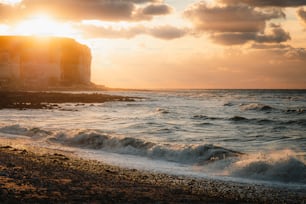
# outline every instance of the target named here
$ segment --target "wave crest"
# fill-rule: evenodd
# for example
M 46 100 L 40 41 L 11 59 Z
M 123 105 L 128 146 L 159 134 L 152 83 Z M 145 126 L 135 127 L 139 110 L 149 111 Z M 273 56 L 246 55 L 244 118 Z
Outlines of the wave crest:
M 268 105 L 257 103 L 251 103 L 249 104 L 244 104 L 240 105 L 240 108 L 244 111 L 248 111 L 252 110 L 259 111 L 270 111 L 274 109 L 274 108 Z
M 63 133 L 63 132 L 57 134 L 49 138 L 49 141 L 71 146 L 84 147 L 82 148 L 100 149 L 104 151 L 115 153 L 143 156 L 150 158 L 188 164 L 196 164 L 201 165 L 212 161 L 225 159 L 229 157 L 237 157 L 243 153 L 210 144 L 198 145 L 180 146 L 176 145 L 158 144 L 141 139 L 129 137 L 116 136 L 105 134 L 94 131 L 80 131 L 75 131 Z
M 259 156 L 257 155 L 248 155 L 246 159 L 242 157 L 240 161 L 235 164 L 233 169 L 231 173 L 232 176 L 245 178 L 258 180 L 273 181 L 289 183 L 299 183 L 306 184 L 306 164 L 295 156 L 294 153 L 288 150 L 283 151 L 277 151 L 272 153 Z

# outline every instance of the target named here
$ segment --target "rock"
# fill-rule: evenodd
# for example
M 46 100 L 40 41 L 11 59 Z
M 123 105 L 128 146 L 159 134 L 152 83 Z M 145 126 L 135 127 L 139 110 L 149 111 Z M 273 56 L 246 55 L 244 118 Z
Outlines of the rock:
M 41 37 L 39 38 L 31 36 L 0 36 L 0 60 L 1 68 L 0 72 L 1 84 L 0 84 L 3 88 L 8 87 L 16 88 L 16 87 L 40 89 L 51 87 L 78 85 L 90 85 L 91 70 L 91 50 L 86 46 L 81 44 L 70 38 L 50 37 Z

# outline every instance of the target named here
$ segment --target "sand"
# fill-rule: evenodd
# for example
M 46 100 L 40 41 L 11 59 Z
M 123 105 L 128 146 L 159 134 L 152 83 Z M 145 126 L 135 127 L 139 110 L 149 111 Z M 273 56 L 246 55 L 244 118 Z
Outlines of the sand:
M 87 160 L 79 158 L 72 153 L 42 148 L 16 148 L 12 146 L 5 145 L 0 147 L 0 203 L 306 203 L 306 189 L 292 190 L 283 187 L 280 188 L 257 185 L 247 185 L 239 183 L 205 179 L 199 179 L 155 173 L 117 167 L 106 164 L 96 161 Z

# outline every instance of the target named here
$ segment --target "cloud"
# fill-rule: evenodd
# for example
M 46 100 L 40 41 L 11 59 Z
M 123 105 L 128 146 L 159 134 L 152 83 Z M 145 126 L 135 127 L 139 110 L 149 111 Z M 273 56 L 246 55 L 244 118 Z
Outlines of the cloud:
M 253 8 L 246 5 L 237 4 L 220 7 L 208 7 L 206 3 L 201 2 L 184 11 L 184 15 L 192 21 L 195 27 L 199 30 L 205 31 L 220 32 L 256 32 L 263 31 L 265 28 L 267 20 L 284 17 L 285 14 L 280 10 L 276 9 L 272 9 L 265 11 L 258 11 Z
M 252 6 L 261 7 L 295 7 L 302 6 L 306 5 L 306 1 L 304 0 L 221 0 L 221 2 L 228 4 L 235 4 L 240 3 L 247 4 Z
M 172 11 L 171 7 L 165 4 L 151 4 L 147 6 L 142 10 L 143 14 L 148 15 L 164 15 L 168 14 Z
M 300 8 L 297 12 L 297 13 L 299 17 L 302 21 L 302 23 L 303 21 L 306 26 L 306 10 L 305 12 L 304 8 Z
M 289 40 L 291 40 L 290 34 L 283 29 L 284 28 L 278 27 L 276 27 L 272 29 L 271 34 L 261 35 L 257 35 L 254 41 L 260 43 L 278 43 L 285 42 Z
M 304 48 L 300 48 L 288 47 L 288 49 L 286 51 L 284 55 L 285 57 L 290 59 L 303 61 L 306 62 L 306 49 Z
M 79 1 L 71 0 L 64 0 L 66 1 L 58 0 L 23 0 L 22 2 L 14 7 L 15 15 L 21 19 L 26 16 L 32 14 L 36 12 L 45 12 L 49 13 L 53 16 L 61 19 L 62 20 L 74 21 L 87 20 L 119 21 L 135 21 L 148 20 L 152 19 L 155 15 L 165 15 L 169 13 L 172 9 L 171 7 L 164 3 L 160 0 L 77 0 Z
M 170 40 L 183 37 L 190 32 L 188 31 L 190 30 L 183 28 L 178 28 L 171 26 L 159 26 L 149 29 L 147 33 L 154 37 L 166 40 Z
M 281 44 L 265 44 L 255 43 L 251 45 L 251 48 L 254 49 L 279 49 L 277 50 L 281 49 L 285 49 L 291 46 L 287 45 Z
M 281 28 L 277 28 L 273 28 L 271 32 L 271 34 L 259 34 L 251 32 L 231 33 L 221 33 L 215 34 L 211 36 L 214 41 L 220 44 L 228 45 L 243 44 L 247 42 L 252 41 L 259 43 L 278 43 L 285 42 L 291 39 L 290 34 Z
M 244 44 L 250 41 L 253 41 L 259 43 L 278 43 L 290 40 L 290 34 L 278 25 L 274 24 L 270 24 L 270 32 L 267 32 L 267 21 L 274 19 L 285 18 L 285 15 L 281 9 L 274 8 L 258 9 L 245 4 L 238 4 L 238 3 L 226 5 L 210 7 L 204 1 L 193 5 L 184 12 L 184 16 L 191 20 L 197 32 L 208 32 L 214 42 L 225 45 L 233 45 Z M 237 2 L 233 0 L 232 2 Z
M 126 28 L 104 27 L 97 26 L 91 25 L 80 25 L 76 28 L 83 31 L 82 32 L 84 36 L 84 37 L 91 38 L 107 38 L 111 39 L 124 38 L 129 39 L 135 37 L 139 35 L 148 35 L 157 38 L 165 40 L 171 40 L 183 37 L 188 34 L 189 30 L 185 28 L 179 28 L 168 25 L 151 27 L 147 27 L 140 25 L 135 26 Z
M 261 50 L 265 50 L 265 52 L 268 52 L 273 53 L 277 56 L 278 56 L 284 60 L 288 60 L 301 61 L 306 62 L 306 49 L 304 48 L 297 48 L 289 45 L 281 44 L 261 44 L 255 43 L 250 47 L 253 49 Z

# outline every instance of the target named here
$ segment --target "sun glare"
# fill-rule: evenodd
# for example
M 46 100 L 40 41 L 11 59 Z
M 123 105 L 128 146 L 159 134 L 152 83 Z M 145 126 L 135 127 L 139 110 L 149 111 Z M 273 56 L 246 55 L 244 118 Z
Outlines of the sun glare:
M 53 19 L 49 16 L 45 14 L 37 14 L 25 19 L 15 26 L 14 33 L 20 35 L 26 35 L 45 36 L 58 36 L 73 37 L 73 29 L 67 24 L 58 22 Z
M 0 0 L 0 3 L 9 4 L 13 5 L 16 4 L 20 3 L 22 0 Z

